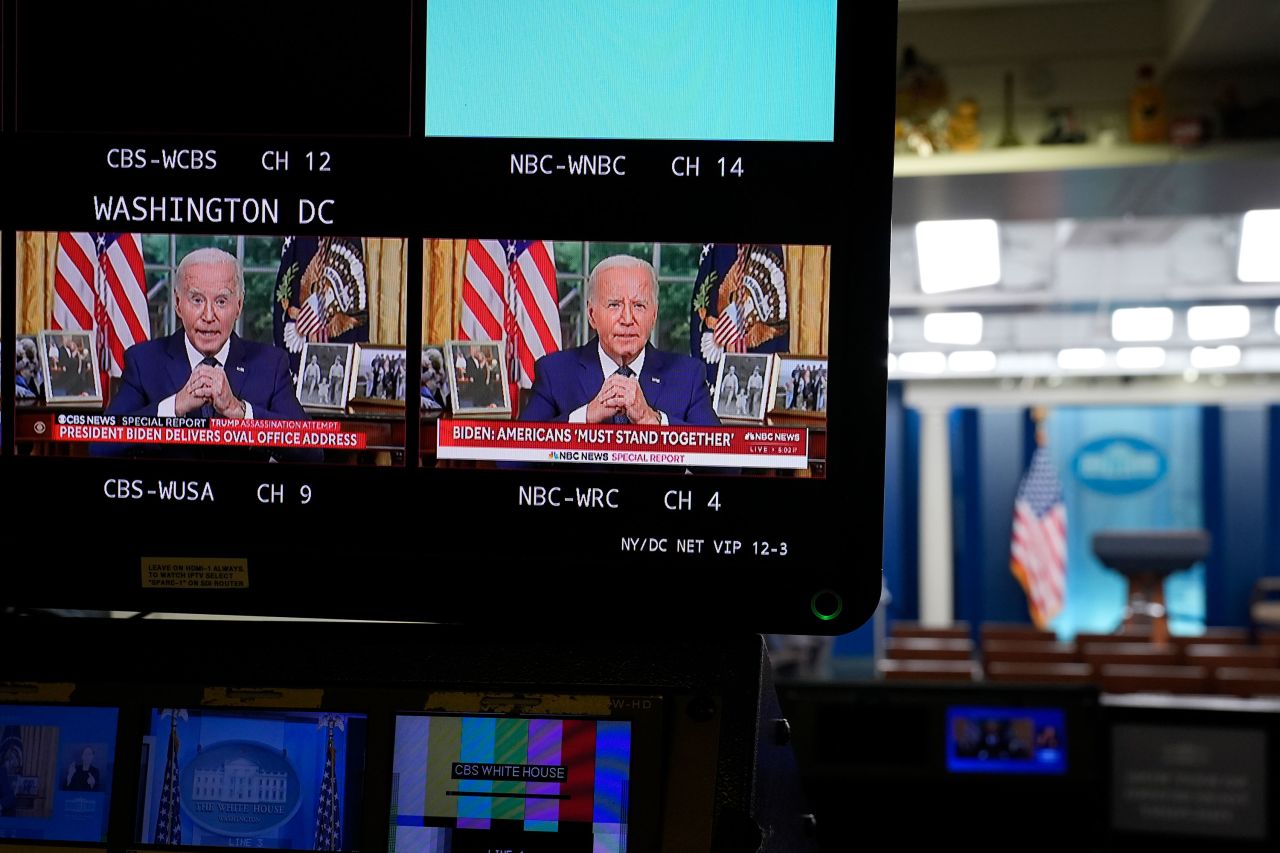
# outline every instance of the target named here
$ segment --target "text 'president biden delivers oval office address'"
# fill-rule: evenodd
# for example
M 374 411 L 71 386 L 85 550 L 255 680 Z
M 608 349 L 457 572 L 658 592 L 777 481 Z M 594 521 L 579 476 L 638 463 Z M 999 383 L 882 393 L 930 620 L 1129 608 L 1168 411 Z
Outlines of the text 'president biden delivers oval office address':
M 705 365 L 690 356 L 664 352 L 648 344 L 658 313 L 658 291 L 655 271 L 647 261 L 621 254 L 603 260 L 591 272 L 586 289 L 588 320 L 597 335 L 580 347 L 549 354 L 536 361 L 530 398 L 520 411 L 520 420 L 590 423 L 616 423 L 719 426 L 707 387 Z

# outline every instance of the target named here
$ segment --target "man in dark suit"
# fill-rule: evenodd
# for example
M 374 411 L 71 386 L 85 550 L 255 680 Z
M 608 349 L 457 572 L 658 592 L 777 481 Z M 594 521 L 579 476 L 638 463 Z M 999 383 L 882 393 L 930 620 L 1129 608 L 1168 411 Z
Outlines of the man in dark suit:
M 180 261 L 175 281 L 175 311 L 184 328 L 169 336 L 136 344 L 125 351 L 122 381 L 105 412 L 111 415 L 135 415 L 304 420 L 308 417 L 296 398 L 286 354 L 273 346 L 247 341 L 232 333 L 243 306 L 244 286 L 242 270 L 233 256 L 215 248 L 202 248 L 189 253 Z M 271 455 L 301 461 L 321 461 L 322 453 L 318 450 L 279 452 L 272 448 Z M 127 445 L 98 444 L 92 448 L 96 455 L 115 455 L 134 449 Z
M 482 408 L 491 406 L 494 402 L 490 387 L 489 371 L 482 347 L 471 344 L 465 367 L 465 383 L 460 384 L 458 393 L 460 406 L 472 408 Z
M 705 381 L 706 366 L 692 357 L 659 351 L 647 343 L 658 314 L 658 290 L 653 266 L 641 259 L 620 255 L 601 260 L 589 277 L 586 296 L 588 319 L 597 336 L 581 347 L 546 355 L 536 363 L 530 399 L 519 412 L 521 421 L 601 422 L 676 425 L 719 425 Z

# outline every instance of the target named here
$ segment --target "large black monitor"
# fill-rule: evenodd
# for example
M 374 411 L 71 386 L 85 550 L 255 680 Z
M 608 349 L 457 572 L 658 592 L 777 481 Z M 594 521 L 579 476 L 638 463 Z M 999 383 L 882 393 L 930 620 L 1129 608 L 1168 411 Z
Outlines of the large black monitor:
M 879 602 L 894 20 L 893 4 L 728 2 L 545 3 L 517 15 L 493 0 L 385 0 L 324 16 L 291 4 L 128 1 L 76 12 L 30 0 L 4 5 L 3 270 L 3 478 L 29 510 L 7 548 L 2 602 L 18 606 L 264 613 L 450 621 L 655 618 L 795 633 L 843 633 L 861 623 Z M 830 365 L 843 377 L 828 399 Z

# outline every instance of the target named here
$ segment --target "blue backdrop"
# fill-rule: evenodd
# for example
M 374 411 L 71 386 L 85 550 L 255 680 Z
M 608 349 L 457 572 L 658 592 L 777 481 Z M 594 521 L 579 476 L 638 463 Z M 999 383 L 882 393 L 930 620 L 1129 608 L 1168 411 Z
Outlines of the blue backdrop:
M 1249 596 L 1258 577 L 1280 573 L 1280 447 L 1280 406 L 1235 406 L 1059 407 L 1049 416 L 1048 437 L 1069 512 L 1068 599 L 1054 626 L 1065 639 L 1080 631 L 1108 631 L 1117 626 L 1125 603 L 1126 583 L 1093 559 L 1088 542 L 1097 528 L 1205 527 L 1213 543 L 1205 564 L 1172 576 L 1165 590 L 1177 633 L 1196 633 L 1204 626 L 1247 626 Z M 984 621 L 1030 623 L 1024 594 L 1008 570 L 1013 496 L 1034 446 L 1034 426 L 1025 408 L 959 408 L 950 413 L 956 617 L 977 625 Z M 919 415 L 905 405 L 901 383 L 890 382 L 887 403 L 884 541 L 884 579 L 893 598 L 887 619 L 919 619 L 918 540 Z M 834 653 L 847 658 L 871 654 L 873 632 L 870 625 L 839 639 Z
M 1053 410 L 1048 421 L 1048 442 L 1062 485 L 1067 514 L 1068 559 L 1066 603 L 1052 625 L 1064 639 L 1082 631 L 1113 631 L 1122 619 L 1128 585 L 1121 575 L 1103 566 L 1091 552 L 1092 534 L 1105 529 L 1179 529 L 1203 527 L 1202 441 L 1200 408 L 1191 406 L 1161 407 L 1060 407 Z M 1197 633 L 1203 630 L 1205 615 L 1205 578 L 1202 564 L 1169 576 L 1164 587 L 1172 632 Z

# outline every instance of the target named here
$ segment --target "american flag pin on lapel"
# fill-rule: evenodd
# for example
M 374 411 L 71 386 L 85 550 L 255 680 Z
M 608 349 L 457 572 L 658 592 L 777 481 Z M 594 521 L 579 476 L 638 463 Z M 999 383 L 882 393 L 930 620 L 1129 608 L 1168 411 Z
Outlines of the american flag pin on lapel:
M 245 371 L 244 367 L 241 365 L 237 365 L 236 370 L 236 371 L 240 373 L 244 373 Z
M 655 376 L 651 376 L 650 381 L 654 383 L 658 384 L 662 383 L 660 377 Z

